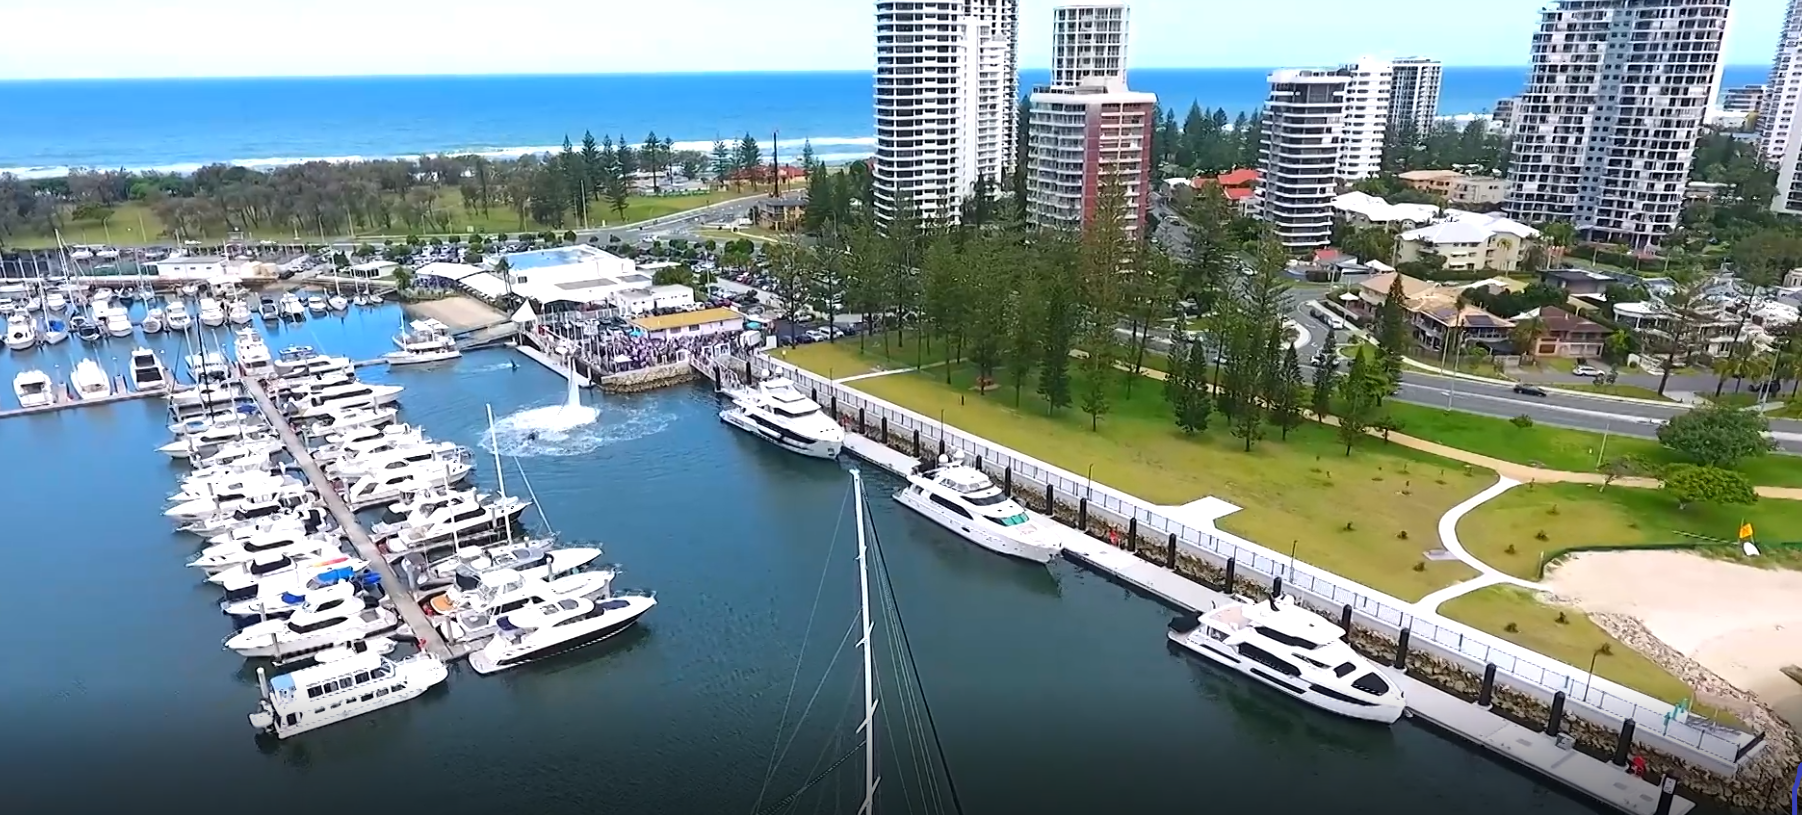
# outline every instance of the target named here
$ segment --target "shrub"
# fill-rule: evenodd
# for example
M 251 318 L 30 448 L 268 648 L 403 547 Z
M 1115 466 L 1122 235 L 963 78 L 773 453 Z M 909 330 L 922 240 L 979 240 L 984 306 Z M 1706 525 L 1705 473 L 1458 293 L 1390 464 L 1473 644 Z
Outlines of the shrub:
M 1528 429 L 1534 427 L 1534 420 L 1528 415 L 1523 414 L 1517 416 L 1510 420 L 1511 424 L 1521 429 Z
M 1518 633 L 1519 629 L 1517 624 L 1511 621 L 1506 623 L 1503 630 L 1508 633 Z
M 1545 531 L 1541 530 L 1535 534 L 1536 539 L 1542 541 L 1548 541 L 1549 537 Z
M 1567 614 L 1561 610 L 1554 621 L 1559 624 L 1569 624 L 1569 620 Z
M 1426 565 L 1424 561 L 1418 561 L 1413 567 L 1413 571 L 1418 572 L 1424 572 L 1426 568 Z

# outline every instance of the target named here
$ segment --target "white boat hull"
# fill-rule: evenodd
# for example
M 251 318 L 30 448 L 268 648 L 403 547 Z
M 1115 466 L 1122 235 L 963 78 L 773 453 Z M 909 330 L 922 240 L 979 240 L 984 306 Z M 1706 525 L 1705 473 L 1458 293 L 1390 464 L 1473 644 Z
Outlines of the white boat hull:
M 353 703 L 319 705 L 314 709 L 279 711 L 270 700 L 259 702 L 259 709 L 248 716 L 252 726 L 262 732 L 280 739 L 286 739 L 344 721 L 416 698 L 445 680 L 449 670 L 437 659 L 428 655 L 418 655 L 396 664 L 394 681 L 371 686 L 370 690 L 387 689 L 386 694 L 367 694 Z
M 391 366 L 400 366 L 432 363 L 457 359 L 462 356 L 462 352 L 456 348 L 431 352 L 409 352 L 401 351 L 386 353 L 383 358 L 386 363 Z
M 824 459 L 836 459 L 842 451 L 842 441 L 824 440 L 817 439 L 804 441 L 778 433 L 752 421 L 739 408 L 729 408 L 720 412 L 719 416 L 722 421 L 781 448 L 805 456 Z
M 269 658 L 292 659 L 375 636 L 391 633 L 398 627 L 399 619 L 393 612 L 383 608 L 365 610 L 365 621 L 354 625 L 336 626 L 316 636 L 282 641 L 277 636 L 252 633 L 248 629 L 226 640 L 226 648 L 246 658 Z
M 13 351 L 21 351 L 30 349 L 37 344 L 37 337 L 29 333 L 8 333 L 5 339 L 6 346 Z
M 573 635 L 553 643 L 547 643 L 534 647 L 509 644 L 504 638 L 496 637 L 485 647 L 469 654 L 470 665 L 479 674 L 488 675 L 514 667 L 576 651 L 608 640 L 630 629 L 657 603 L 653 597 L 638 595 L 626 595 L 613 598 L 608 602 L 623 601 L 624 607 L 587 621 L 579 628 L 571 629 Z
M 1321 692 L 1304 679 L 1287 676 L 1235 653 L 1226 652 L 1199 628 L 1188 633 L 1171 630 L 1167 632 L 1169 640 L 1187 652 L 1209 662 L 1248 677 L 1258 683 L 1280 691 L 1284 695 L 1328 712 L 1349 718 L 1391 725 L 1399 720 L 1405 711 L 1405 702 L 1361 704 L 1336 699 Z
M 966 518 L 944 510 L 924 496 L 916 495 L 905 489 L 894 496 L 898 502 L 969 542 L 996 553 L 1044 565 L 1061 552 L 1061 545 L 1025 540 L 1006 534 L 1002 531 L 1011 528 L 996 526 L 987 520 Z M 1047 519 L 1029 513 L 1029 525 L 1048 523 Z M 990 529 L 983 524 L 995 527 Z

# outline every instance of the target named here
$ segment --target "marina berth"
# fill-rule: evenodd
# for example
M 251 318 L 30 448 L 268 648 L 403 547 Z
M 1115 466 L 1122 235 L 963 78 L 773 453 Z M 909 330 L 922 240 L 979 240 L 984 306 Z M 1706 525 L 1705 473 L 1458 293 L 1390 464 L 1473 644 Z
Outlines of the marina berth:
M 363 653 L 280 675 L 265 682 L 263 669 L 257 670 L 261 698 L 256 711 L 249 715 L 249 723 L 261 733 L 284 739 L 414 699 L 446 680 L 449 672 L 441 660 L 431 654 L 418 654 L 396 662 L 378 654 Z
M 455 501 L 422 514 L 418 513 L 400 522 L 374 525 L 371 530 L 382 542 L 383 547 L 391 556 L 419 552 L 429 558 L 451 552 L 463 546 L 496 540 L 506 535 L 510 524 L 525 512 L 530 502 L 511 496 L 502 496 L 486 500 L 469 500 Z
M 153 334 L 160 333 L 165 326 L 165 312 L 160 308 L 150 308 L 141 322 L 139 327 L 147 334 Z
M 925 469 L 918 469 L 907 477 L 909 486 L 894 495 L 897 501 L 966 540 L 994 552 L 1044 565 L 1062 552 L 1062 546 L 1044 525 L 1053 522 L 1031 513 L 1011 498 L 983 472 L 965 462 L 962 451 L 957 451 L 953 457 L 940 456 L 936 465 Z
M 258 310 L 258 314 L 266 323 L 279 320 L 281 313 L 278 303 L 274 298 L 264 297 L 260 299 Z
M 434 465 L 447 468 L 454 464 L 466 464 L 470 458 L 468 449 L 450 442 L 434 442 L 397 436 L 389 438 L 389 444 L 374 446 L 366 451 L 353 451 L 324 466 L 326 473 L 336 479 L 350 480 L 369 475 L 410 467 L 428 467 Z
M 315 419 L 304 428 L 303 435 L 312 439 L 325 438 L 329 444 L 335 444 L 330 440 L 334 435 L 361 428 L 380 429 L 397 420 L 398 411 L 391 407 L 370 408 L 366 407 L 335 409 Z
M 191 432 L 158 448 L 157 451 L 174 458 L 184 458 L 207 455 L 229 445 L 273 438 L 266 427 L 242 423 L 215 425 L 210 424 L 196 432 Z
M 96 343 L 103 339 L 105 334 L 100 325 L 95 322 L 91 317 L 84 315 L 75 315 L 70 318 L 69 324 L 72 332 L 84 343 Z
M 845 436 L 843 428 L 833 419 L 825 414 L 817 403 L 805 396 L 786 378 L 777 377 L 763 380 L 754 385 L 724 391 L 733 404 L 719 414 L 722 421 L 790 451 L 816 458 L 836 458 L 842 449 Z
M 165 516 L 180 521 L 195 521 L 245 511 L 252 511 L 268 507 L 279 508 L 295 508 L 305 505 L 310 499 L 307 488 L 298 482 L 284 483 L 280 486 L 271 487 L 263 485 L 232 492 L 221 491 L 202 497 L 182 501 L 164 511 Z
M 236 466 L 248 461 L 260 460 L 279 452 L 281 448 L 280 442 L 272 438 L 248 434 L 244 439 L 217 445 L 206 446 L 186 456 L 190 466 L 196 469 Z
M 1171 624 L 1167 639 L 1189 653 L 1282 692 L 1284 696 L 1345 717 L 1391 725 L 1405 713 L 1406 700 L 1398 680 L 1344 643 L 1344 630 L 1299 605 L 1287 595 L 1260 602 L 1242 597 L 1197 615 L 1176 618 Z

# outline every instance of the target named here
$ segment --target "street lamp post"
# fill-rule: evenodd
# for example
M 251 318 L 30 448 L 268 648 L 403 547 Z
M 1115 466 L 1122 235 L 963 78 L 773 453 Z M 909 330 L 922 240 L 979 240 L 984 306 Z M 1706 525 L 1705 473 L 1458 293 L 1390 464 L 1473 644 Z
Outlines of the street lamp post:
M 1605 452 L 1611 431 L 1612 418 L 1611 416 L 1605 420 L 1605 425 L 1604 436 L 1599 447 L 1596 466 L 1601 467 L 1605 456 Z
M 1598 647 L 1592 651 L 1592 655 L 1588 670 L 1581 700 L 1587 703 L 1587 692 L 1594 678 L 1595 667 L 1597 660 L 1602 653 L 1602 648 Z
M 1087 483 L 1085 495 L 1085 498 L 1092 498 L 1093 472 L 1094 463 L 1091 463 L 1087 469 Z

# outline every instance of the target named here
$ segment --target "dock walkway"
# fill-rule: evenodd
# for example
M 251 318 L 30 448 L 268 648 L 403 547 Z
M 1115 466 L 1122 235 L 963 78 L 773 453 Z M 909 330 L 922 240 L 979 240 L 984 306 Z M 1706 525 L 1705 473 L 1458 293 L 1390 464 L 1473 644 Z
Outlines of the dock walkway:
M 383 552 L 376 545 L 348 505 L 332 484 L 299 436 L 260 383 L 252 379 L 244 379 L 245 387 L 278 432 L 288 452 L 292 456 L 351 541 L 360 558 L 367 561 L 379 576 L 385 592 L 393 598 L 397 612 L 416 636 L 425 642 L 426 650 L 446 661 L 461 656 L 451 649 L 414 599 L 409 584 L 403 581 Z
M 1461 738 L 1569 790 L 1629 815 L 1655 815 L 1661 788 L 1618 767 L 1579 752 L 1559 746 L 1553 737 L 1521 726 L 1490 711 L 1407 676 L 1402 676 L 1410 715 L 1426 725 Z M 1230 601 L 1229 596 L 1054 520 L 1047 526 L 1064 548 L 1065 558 L 1172 606 L 1200 612 Z M 919 463 L 913 458 L 867 437 L 847 432 L 844 449 L 895 474 L 905 476 Z M 1675 796 L 1668 815 L 1683 815 L 1694 808 L 1694 802 Z
M 106 396 L 90 399 L 82 399 L 70 393 L 66 386 L 59 385 L 54 392 L 55 400 L 49 404 L 31 407 L 23 407 L 0 411 L 0 419 L 56 412 L 77 407 L 103 405 L 136 400 L 165 395 L 165 391 L 161 390 L 130 391 L 123 377 L 115 376 L 113 382 L 114 392 Z
M 594 383 L 587 377 L 558 361 L 550 354 L 539 348 L 540 338 L 531 332 L 525 332 L 520 335 L 521 339 L 515 349 L 563 378 L 573 378 L 579 388 L 590 388 Z

